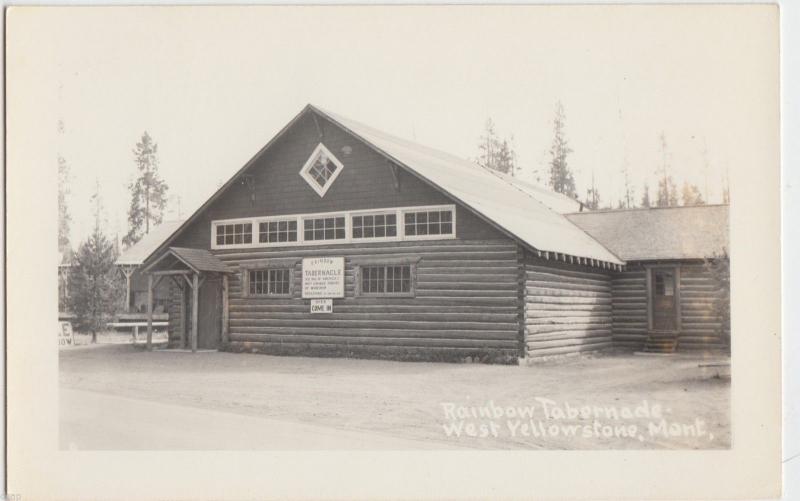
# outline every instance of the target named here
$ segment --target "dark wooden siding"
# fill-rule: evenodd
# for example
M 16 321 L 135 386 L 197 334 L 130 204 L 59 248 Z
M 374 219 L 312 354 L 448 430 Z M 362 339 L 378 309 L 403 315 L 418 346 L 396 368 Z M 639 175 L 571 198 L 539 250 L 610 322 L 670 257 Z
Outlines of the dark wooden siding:
M 705 267 L 702 263 L 690 263 L 680 265 L 680 294 L 681 328 L 678 345 L 678 350 L 692 350 L 722 347 L 722 330 L 726 325 L 728 319 L 722 319 L 715 308 L 715 304 L 721 292 L 711 273 Z
M 184 323 L 183 306 L 183 293 L 181 289 L 176 286 L 168 276 L 162 280 L 168 281 L 169 301 L 168 314 L 169 312 L 169 325 L 168 330 L 170 347 L 180 347 L 181 335 Z M 179 275 L 177 278 L 183 280 Z
M 215 251 L 217 255 L 237 272 L 230 279 L 230 342 L 233 349 L 285 350 L 323 352 L 327 350 L 391 351 L 398 350 L 431 354 L 443 349 L 453 353 L 489 353 L 514 359 L 519 355 L 517 286 L 518 266 L 516 243 L 508 239 L 484 241 L 458 240 L 319 247 Z M 290 299 L 242 297 L 240 268 L 243 264 L 268 259 L 298 259 L 313 256 L 345 256 L 345 299 L 333 299 L 333 314 L 309 314 L 309 300 L 301 299 L 301 263 L 296 263 L 294 277 L 294 297 Z M 420 257 L 416 269 L 415 298 L 370 297 L 355 297 L 354 263 L 360 258 L 381 258 Z
M 678 337 L 678 351 L 717 348 L 722 348 L 723 332 L 728 320 L 720 317 L 715 308 L 715 303 L 720 294 L 719 286 L 714 280 L 711 274 L 700 261 L 688 262 L 671 262 L 659 261 L 658 266 L 668 266 L 673 265 L 679 268 L 680 326 Z M 614 274 L 612 280 L 613 310 L 613 334 L 615 346 L 635 350 L 642 349 L 648 336 L 648 308 L 647 269 L 643 263 L 629 263 L 625 271 Z
M 612 300 L 610 272 L 581 266 L 564 264 L 527 256 L 525 260 L 525 342 L 527 355 L 531 357 L 566 354 L 612 348 Z
M 646 270 L 642 265 L 631 264 L 622 272 L 615 273 L 612 278 L 613 334 L 615 346 L 625 348 L 638 350 L 642 349 L 647 339 L 648 331 L 648 307 Z
M 213 220 L 288 214 L 295 214 L 396 207 L 448 204 L 454 203 L 449 197 L 412 175 L 398 169 L 399 188 L 397 188 L 388 161 L 370 148 L 320 117 L 319 122 L 323 134 L 321 140 L 311 116 L 307 115 L 299 120 L 281 139 L 254 161 L 246 175 L 252 176 L 252 182 L 236 182 L 212 204 L 204 212 L 172 245 L 208 249 L 210 245 L 210 225 Z M 298 173 L 320 141 L 344 164 L 343 170 L 324 197 L 320 197 Z M 504 234 L 462 206 L 457 206 L 457 235 L 464 240 L 484 240 L 506 238 Z M 351 152 L 347 155 L 343 152 L 347 147 Z

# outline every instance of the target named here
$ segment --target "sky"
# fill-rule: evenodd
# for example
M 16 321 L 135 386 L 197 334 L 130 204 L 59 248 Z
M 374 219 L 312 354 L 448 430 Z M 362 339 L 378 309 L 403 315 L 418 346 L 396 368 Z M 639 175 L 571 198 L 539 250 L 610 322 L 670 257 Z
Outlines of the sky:
M 513 136 L 523 179 L 534 180 L 534 168 L 546 175 L 556 102 L 562 101 L 566 114 L 566 136 L 573 151 L 567 159 L 582 197 L 594 178 L 603 204 L 619 200 L 623 193 L 622 168 L 627 165 L 638 198 L 646 181 L 653 196 L 660 161 L 659 134 L 666 135 L 671 173 L 679 185 L 685 180 L 698 185 L 712 203 L 720 202 L 722 181 L 729 169 L 744 168 L 756 157 L 739 153 L 755 128 L 749 117 L 763 104 L 757 91 L 765 39 L 757 29 L 759 12 L 747 8 L 681 7 L 498 7 L 464 6 L 460 7 L 396 7 L 92 8 L 54 9 L 40 20 L 37 64 L 45 99 L 52 104 L 41 126 L 55 174 L 59 154 L 71 168 L 69 204 L 73 245 L 85 238 L 94 223 L 89 198 L 99 182 L 109 234 L 123 236 L 127 230 L 128 184 L 137 173 L 131 150 L 146 129 L 159 145 L 161 174 L 171 195 L 167 219 L 186 218 L 309 102 L 396 135 L 467 158 L 474 158 L 486 119 L 491 117 L 500 136 Z

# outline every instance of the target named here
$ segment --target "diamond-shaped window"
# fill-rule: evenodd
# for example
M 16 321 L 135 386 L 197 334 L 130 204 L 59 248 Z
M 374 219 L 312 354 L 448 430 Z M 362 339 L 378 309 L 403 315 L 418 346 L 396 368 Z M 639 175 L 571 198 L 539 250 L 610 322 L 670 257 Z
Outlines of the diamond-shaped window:
M 343 165 L 321 142 L 315 149 L 299 173 L 319 196 L 323 197 L 343 169 Z

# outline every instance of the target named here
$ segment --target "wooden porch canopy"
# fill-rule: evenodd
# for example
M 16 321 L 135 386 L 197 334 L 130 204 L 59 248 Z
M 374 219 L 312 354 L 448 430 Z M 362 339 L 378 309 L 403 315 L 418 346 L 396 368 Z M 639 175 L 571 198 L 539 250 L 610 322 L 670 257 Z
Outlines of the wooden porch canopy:
M 189 248 L 169 247 L 142 271 L 148 275 L 147 330 L 147 349 L 152 350 L 153 290 L 164 277 L 170 277 L 183 292 L 185 305 L 187 288 L 192 290 L 192 321 L 190 343 L 192 352 L 197 352 L 199 290 L 209 275 L 218 275 L 222 277 L 223 285 L 223 301 L 227 301 L 228 274 L 232 272 L 222 261 L 207 250 Z M 227 330 L 227 308 L 223 306 L 223 330 Z M 186 329 L 184 324 L 181 334 L 181 346 L 185 348 L 186 340 Z M 224 338 L 227 332 L 223 332 Z

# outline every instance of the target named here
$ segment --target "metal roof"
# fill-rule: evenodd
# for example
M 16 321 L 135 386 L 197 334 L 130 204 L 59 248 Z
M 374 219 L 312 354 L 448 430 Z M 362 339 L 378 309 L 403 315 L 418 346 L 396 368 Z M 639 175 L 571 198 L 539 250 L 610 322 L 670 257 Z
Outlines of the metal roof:
M 123 252 L 116 261 L 116 265 L 128 265 L 137 266 L 142 264 L 159 246 L 166 241 L 168 237 L 180 227 L 183 221 L 164 221 L 159 225 L 151 229 L 149 233 L 145 235 L 135 244 Z
M 147 254 L 144 260 L 149 260 L 158 250 L 166 247 L 243 174 L 253 165 L 255 161 L 294 125 L 301 117 L 310 112 L 329 120 L 387 158 L 444 192 L 510 235 L 535 250 L 568 255 L 621 265 L 623 261 L 559 213 L 566 208 L 563 199 L 557 202 L 555 196 L 542 194 L 541 189 L 535 190 L 495 174 L 467 160 L 390 135 L 360 123 L 321 109 L 310 104 L 305 107 L 178 228 L 159 245 Z
M 569 219 L 626 261 L 684 259 L 699 259 L 713 257 L 727 251 L 729 244 L 728 236 L 729 212 L 727 205 L 709 205 L 703 206 L 619 210 L 584 212 L 566 215 Z
M 437 186 L 443 191 L 492 222 L 529 246 L 539 251 L 552 252 L 617 264 L 625 264 L 618 257 L 562 215 L 547 206 L 532 189 L 523 189 L 505 176 L 499 176 L 470 161 L 406 140 L 395 137 L 371 127 L 330 112 L 312 106 L 310 107 L 395 162 Z

